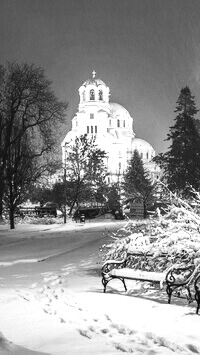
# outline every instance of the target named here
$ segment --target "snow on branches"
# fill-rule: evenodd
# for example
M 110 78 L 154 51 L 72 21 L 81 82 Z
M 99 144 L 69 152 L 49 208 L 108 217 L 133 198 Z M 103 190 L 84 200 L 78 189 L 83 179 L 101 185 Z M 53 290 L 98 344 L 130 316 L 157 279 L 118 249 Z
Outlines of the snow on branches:
M 131 267 L 146 269 L 150 271 L 163 271 L 175 264 L 181 264 L 186 266 L 190 264 L 200 265 L 200 193 L 193 190 L 193 196 L 190 201 L 182 199 L 174 194 L 170 193 L 170 197 L 168 200 L 168 207 L 163 215 L 159 209 L 157 209 L 154 216 L 147 220 L 137 222 L 129 221 L 125 226 L 112 235 L 114 241 L 110 244 L 102 248 L 104 261 L 110 259 L 123 259 L 127 253 L 131 252 L 136 254 L 141 251 L 145 255 L 151 255 L 145 263 L 143 258 L 136 256 L 131 259 Z

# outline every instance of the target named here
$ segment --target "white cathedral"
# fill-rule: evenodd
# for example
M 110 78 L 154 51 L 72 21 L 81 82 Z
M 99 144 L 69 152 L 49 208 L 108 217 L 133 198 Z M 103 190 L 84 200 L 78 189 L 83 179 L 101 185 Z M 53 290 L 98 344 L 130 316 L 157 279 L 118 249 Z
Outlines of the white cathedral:
M 65 154 L 67 145 L 75 140 L 75 137 L 85 134 L 89 137 L 94 136 L 96 137 L 96 144 L 107 153 L 106 164 L 109 173 L 108 182 L 115 182 L 126 170 L 128 162 L 132 155 L 134 150 L 138 151 L 143 161 L 145 167 L 149 172 L 153 180 L 159 176 L 159 169 L 157 165 L 151 161 L 155 154 L 155 152 L 152 146 L 146 141 L 136 137 L 133 128 L 133 119 L 125 108 L 120 104 L 109 101 L 110 93 L 109 87 L 100 79 L 96 78 L 96 72 L 92 71 L 92 78 L 85 81 L 79 89 L 80 101 L 76 115 L 72 118 L 72 129 L 67 134 L 62 142 L 62 161 L 65 162 Z

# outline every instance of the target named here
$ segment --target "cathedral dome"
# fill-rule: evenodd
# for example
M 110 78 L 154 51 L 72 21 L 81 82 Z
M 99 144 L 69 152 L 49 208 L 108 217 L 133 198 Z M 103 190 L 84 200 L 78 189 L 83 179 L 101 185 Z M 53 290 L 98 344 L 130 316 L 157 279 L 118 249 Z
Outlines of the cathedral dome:
M 150 143 L 149 143 L 146 141 L 140 138 L 135 138 L 133 141 L 133 145 L 136 147 L 145 149 L 154 150 Z
M 155 156 L 155 152 L 151 144 L 144 140 L 139 138 L 135 138 L 132 142 L 132 151 L 135 150 L 137 150 L 143 158 L 146 158 L 148 160 L 152 159 Z
M 111 102 L 110 105 L 111 112 L 111 116 L 115 118 L 116 117 L 118 116 L 126 118 L 130 117 L 130 115 L 128 111 L 121 105 L 117 103 Z
M 99 86 L 101 85 L 106 86 L 106 85 L 101 79 L 97 78 L 96 77 L 96 71 L 93 70 L 92 74 L 92 78 L 87 79 L 83 84 L 82 86 L 88 87 L 86 86 L 91 85 Z
M 85 87 L 89 85 L 93 85 L 97 86 L 102 85 L 106 86 L 106 85 L 101 79 L 97 78 L 98 79 L 94 78 L 96 79 L 90 78 L 92 79 L 88 79 L 83 83 L 83 87 L 84 85 Z

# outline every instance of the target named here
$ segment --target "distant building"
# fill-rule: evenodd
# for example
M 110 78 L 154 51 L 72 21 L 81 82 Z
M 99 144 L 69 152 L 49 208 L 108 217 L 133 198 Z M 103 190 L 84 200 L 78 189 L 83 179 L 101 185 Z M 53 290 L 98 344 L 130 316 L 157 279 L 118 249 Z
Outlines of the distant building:
M 136 137 L 133 128 L 133 119 L 128 112 L 122 105 L 115 103 L 109 101 L 110 91 L 109 87 L 100 79 L 96 79 L 96 72 L 93 70 L 92 78 L 85 81 L 79 89 L 80 101 L 76 115 L 72 118 L 72 128 L 65 137 L 61 145 L 62 147 L 62 158 L 64 164 L 65 158 L 65 153 L 68 144 L 74 140 L 76 136 L 87 134 L 88 137 L 95 136 L 97 145 L 107 153 L 106 165 L 110 174 L 108 178 L 109 182 L 117 180 L 127 168 L 127 164 L 131 157 L 134 150 L 137 149 L 143 161 L 145 168 L 148 169 L 153 180 L 159 175 L 159 168 L 152 162 L 152 158 L 155 156 L 155 152 L 152 146 L 146 141 Z

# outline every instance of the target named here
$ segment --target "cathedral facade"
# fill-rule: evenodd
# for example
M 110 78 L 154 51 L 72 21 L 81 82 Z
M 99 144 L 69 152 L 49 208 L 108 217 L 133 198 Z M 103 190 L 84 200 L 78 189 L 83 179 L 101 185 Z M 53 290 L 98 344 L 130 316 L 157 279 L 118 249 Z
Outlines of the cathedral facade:
M 157 178 L 159 174 L 159 168 L 152 162 L 152 158 L 155 156 L 155 152 L 152 146 L 145 140 L 136 137 L 133 127 L 133 119 L 125 108 L 121 105 L 110 101 L 110 88 L 100 79 L 96 78 L 96 72 L 93 70 L 92 77 L 84 82 L 79 89 L 80 101 L 76 115 L 72 118 L 72 128 L 65 137 L 61 145 L 62 147 L 62 161 L 65 162 L 65 154 L 68 144 L 74 141 L 75 137 L 86 134 L 90 137 L 95 136 L 97 145 L 108 154 L 105 163 L 109 172 L 108 182 L 115 182 L 126 171 L 127 165 L 132 155 L 134 150 L 138 151 L 143 161 L 145 167 L 149 172 L 153 180 Z

